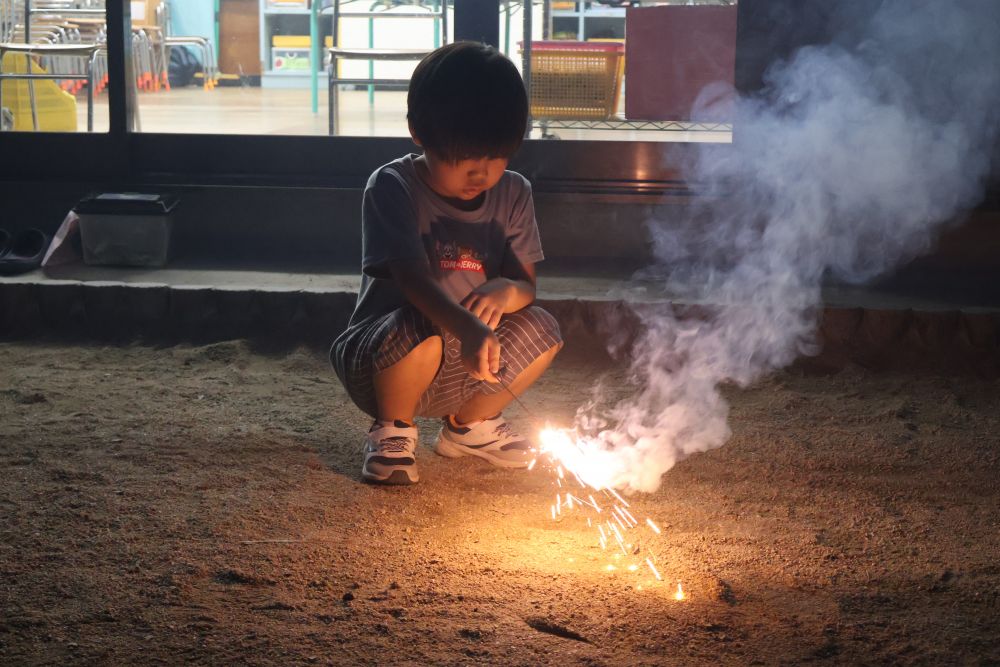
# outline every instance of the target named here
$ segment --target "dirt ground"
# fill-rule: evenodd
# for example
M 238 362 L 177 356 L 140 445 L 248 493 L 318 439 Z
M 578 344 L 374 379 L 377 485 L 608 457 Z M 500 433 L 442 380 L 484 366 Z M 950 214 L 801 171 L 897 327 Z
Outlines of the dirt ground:
M 349 402 L 321 355 L 305 350 L 262 354 L 244 342 L 163 348 L 0 344 L 0 658 L 3 664 L 446 664 L 559 665 L 1000 664 L 1000 382 L 973 378 L 869 373 L 855 366 L 827 376 L 789 370 L 742 391 L 730 390 L 734 436 L 724 448 L 687 459 L 666 475 L 660 492 L 629 498 L 636 516 L 649 516 L 663 528 L 657 559 L 666 582 L 653 582 L 649 570 L 605 569 L 612 560 L 578 518 L 550 519 L 553 478 L 539 471 L 501 471 L 475 460 L 440 459 L 427 447 L 437 431 L 424 422 L 420 485 L 410 488 L 379 488 L 359 484 L 360 442 L 368 421 Z M 570 349 L 527 398 L 534 412 L 567 421 L 605 365 Z M 507 415 L 525 425 L 523 411 L 514 406 Z M 672 598 L 680 580 L 688 599 Z

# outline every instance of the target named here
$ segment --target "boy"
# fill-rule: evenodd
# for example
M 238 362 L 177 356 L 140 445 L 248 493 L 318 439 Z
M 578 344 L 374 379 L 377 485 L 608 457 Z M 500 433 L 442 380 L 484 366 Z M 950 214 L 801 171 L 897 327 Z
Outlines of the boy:
M 510 427 L 500 414 L 511 398 L 527 389 L 547 368 L 563 344 L 554 317 L 535 305 L 535 263 L 543 259 L 528 181 L 505 167 L 525 135 L 528 105 L 524 84 L 514 65 L 491 46 L 460 41 L 440 48 L 425 58 L 414 71 L 407 96 L 409 131 L 424 155 L 408 155 L 379 168 L 368 181 L 363 200 L 363 274 L 359 298 L 347 330 L 333 343 L 330 360 L 353 401 L 375 420 L 366 437 L 362 478 L 372 483 L 413 484 L 419 479 L 414 457 L 419 434 L 412 418 L 417 415 L 444 419 L 435 450 L 446 457 L 473 455 L 501 467 L 525 467 L 531 459 L 530 444 Z

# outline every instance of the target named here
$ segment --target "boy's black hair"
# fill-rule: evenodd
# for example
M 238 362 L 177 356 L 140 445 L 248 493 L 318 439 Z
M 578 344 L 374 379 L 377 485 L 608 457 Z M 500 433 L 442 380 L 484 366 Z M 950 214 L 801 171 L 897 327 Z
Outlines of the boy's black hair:
M 407 118 L 413 133 L 426 151 L 452 162 L 468 158 L 508 158 L 520 147 L 526 130 L 528 110 L 528 101 L 522 78 L 513 63 L 493 47 L 476 42 L 456 42 L 437 49 L 422 60 L 415 69 L 410 82 L 407 101 L 408 109 Z

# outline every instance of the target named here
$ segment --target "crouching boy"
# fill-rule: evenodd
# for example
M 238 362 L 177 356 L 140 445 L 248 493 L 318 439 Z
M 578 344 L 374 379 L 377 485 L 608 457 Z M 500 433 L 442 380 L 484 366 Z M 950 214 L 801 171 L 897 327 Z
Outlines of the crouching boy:
M 525 135 L 528 105 L 522 79 L 512 63 L 490 46 L 461 41 L 436 50 L 416 66 L 407 98 L 410 134 L 424 154 L 404 156 L 376 170 L 369 179 L 363 198 L 363 274 L 359 297 L 347 330 L 332 344 L 331 361 L 352 400 L 375 420 L 366 437 L 362 475 L 367 482 L 411 485 L 419 480 L 414 452 L 419 438 L 414 416 L 441 417 L 443 422 L 435 451 L 445 457 L 476 456 L 500 467 L 525 467 L 531 459 L 531 445 L 506 422 L 501 413 L 513 396 L 522 393 L 544 372 L 562 346 L 558 324 L 550 314 L 533 304 L 535 296 L 535 264 L 543 258 L 528 181 L 505 167 Z

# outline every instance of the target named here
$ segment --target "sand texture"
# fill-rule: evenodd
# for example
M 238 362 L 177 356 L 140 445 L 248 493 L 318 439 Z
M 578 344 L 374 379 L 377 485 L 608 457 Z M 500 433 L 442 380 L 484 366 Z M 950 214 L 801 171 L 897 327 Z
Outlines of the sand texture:
M 421 484 L 411 488 L 377 488 L 359 483 L 361 437 L 369 422 L 350 402 L 321 355 L 304 349 L 262 352 L 241 341 L 200 346 L 128 347 L 0 343 L 0 663 L 13 665 L 292 664 L 706 665 L 877 664 L 999 664 L 1000 655 L 1000 382 L 966 375 L 873 373 L 849 364 L 832 373 L 787 371 L 744 390 L 731 389 L 733 438 L 721 449 L 688 458 L 666 475 L 660 492 L 629 498 L 636 516 L 652 518 L 664 531 L 655 548 L 666 583 L 652 584 L 649 570 L 605 569 L 613 560 L 576 516 L 550 519 L 554 479 L 543 471 L 502 471 L 476 460 L 439 458 L 430 450 L 436 425 L 422 422 Z M 526 399 L 533 412 L 565 423 L 610 363 L 598 357 L 569 350 Z M 523 410 L 515 405 L 507 415 L 526 431 L 532 429 Z M 681 603 L 671 597 L 680 579 L 689 597 Z M 620 376 L 611 373 L 613 392 L 628 395 Z

